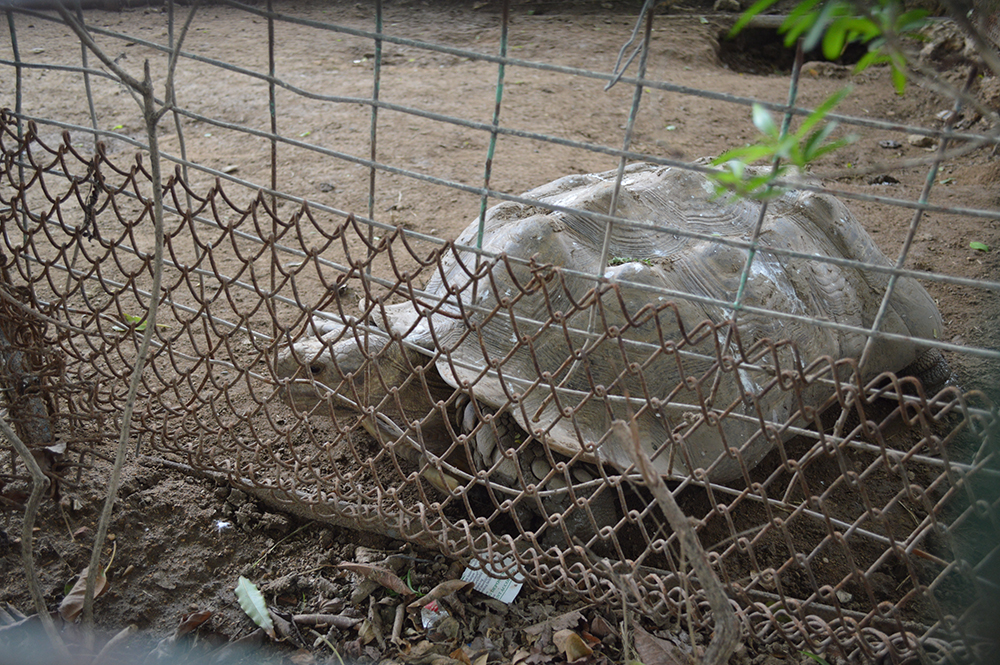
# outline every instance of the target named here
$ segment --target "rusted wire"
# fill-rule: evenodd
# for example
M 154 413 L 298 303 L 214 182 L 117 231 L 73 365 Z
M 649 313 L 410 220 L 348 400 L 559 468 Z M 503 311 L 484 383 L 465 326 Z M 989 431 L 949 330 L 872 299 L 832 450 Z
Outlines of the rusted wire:
M 584 453 L 568 456 L 545 450 L 544 434 L 526 433 L 517 449 L 516 486 L 501 483 L 506 456 L 476 468 L 469 451 L 490 420 L 466 431 L 454 418 L 465 393 L 476 395 L 475 383 L 463 391 L 441 386 L 434 363 L 447 360 L 456 343 L 439 337 L 437 353 L 422 355 L 376 323 L 386 315 L 382 303 L 404 301 L 470 322 L 470 334 L 478 334 L 492 317 L 511 316 L 518 296 L 486 313 L 461 309 L 461 296 L 434 304 L 412 286 L 436 271 L 451 245 L 429 257 L 401 233 L 367 245 L 367 226 L 353 219 L 325 232 L 327 243 L 344 251 L 337 266 L 317 261 L 314 249 L 289 264 L 279 245 L 298 235 L 307 215 L 276 216 L 268 205 L 237 206 L 220 187 L 191 194 L 197 210 L 184 209 L 188 188 L 176 177 L 165 184 L 164 197 L 181 212 L 167 231 L 164 305 L 132 426 L 154 453 L 174 465 L 215 474 L 294 514 L 389 533 L 466 558 L 496 561 L 512 555 L 517 570 L 540 588 L 570 591 L 603 603 L 623 592 L 610 579 L 627 579 L 629 603 L 652 617 L 688 615 L 683 588 L 695 589 L 696 625 L 711 626 L 711 614 L 680 562 L 678 541 L 649 502 L 635 472 L 596 464 Z M 707 404 L 714 375 L 696 367 L 740 371 L 768 367 L 775 378 L 761 393 L 789 394 L 796 405 L 787 420 L 764 423 L 778 455 L 762 467 L 742 462 L 746 481 L 714 482 L 702 470 L 674 486 L 675 498 L 687 511 L 747 630 L 761 643 L 867 659 L 973 654 L 991 639 L 978 633 L 976 608 L 986 601 L 989 584 L 976 565 L 997 556 L 996 546 L 969 547 L 970 535 L 995 518 L 996 500 L 985 480 L 998 472 L 997 409 L 982 395 L 949 388 L 932 397 L 905 379 L 862 385 L 852 364 L 832 359 L 789 364 L 791 346 L 770 340 L 720 345 L 727 334 L 739 343 L 739 332 L 718 324 L 683 322 L 675 306 L 629 314 L 629 326 L 659 325 L 662 342 L 644 356 L 669 358 L 687 377 L 666 400 L 637 388 L 633 404 L 643 410 L 688 401 L 696 417 L 670 436 L 680 452 L 697 429 L 741 417 L 732 404 Z M 76 455 L 106 454 L 110 443 L 98 435 L 97 424 L 121 411 L 122 386 L 135 356 L 152 268 L 147 250 L 148 201 L 134 196 L 151 177 L 139 161 L 127 169 L 111 164 L 104 152 L 89 161 L 66 146 L 45 147 L 31 131 L 21 143 L 10 121 L 0 135 L 6 164 L 23 164 L 29 171 L 25 186 L 0 195 L 0 223 L 7 227 L 29 219 L 24 243 L 7 234 L 8 287 L 33 296 L 8 310 L 9 320 L 25 320 L 25 307 L 39 309 L 46 336 L 22 342 L 36 353 L 58 349 L 59 364 L 33 370 L 46 380 L 57 440 L 68 423 L 95 436 L 72 439 Z M 366 413 L 363 393 L 343 392 L 347 384 L 315 385 L 315 406 L 287 405 L 274 364 L 279 349 L 317 334 L 310 312 L 338 309 L 345 340 L 380 339 L 365 368 L 388 393 Z M 307 284 L 363 280 L 368 266 L 389 258 L 419 266 L 368 288 L 371 307 L 353 314 L 326 294 L 308 295 Z M 529 271 L 502 258 L 486 261 L 474 277 L 491 289 L 494 269 L 520 275 L 523 294 L 564 290 L 570 282 L 543 265 Z M 569 311 L 543 313 L 534 322 L 570 332 L 610 301 L 589 297 Z M 93 181 L 103 182 L 95 213 L 98 232 L 89 238 L 65 220 L 87 203 Z M 427 396 L 426 411 L 410 420 L 390 417 L 409 405 L 400 395 L 411 389 Z M 407 354 L 405 378 L 399 383 L 377 359 L 394 349 Z M 841 436 L 824 434 L 824 412 L 850 410 Z M 616 381 L 641 386 L 649 361 L 629 364 Z M 427 437 L 439 416 L 449 421 L 447 445 Z M 813 402 L 805 387 L 821 381 L 831 386 L 826 403 Z M 543 381 L 511 384 L 511 399 L 548 385 Z M 604 330 L 589 348 L 620 345 L 618 332 Z M 197 271 L 183 259 L 196 240 L 204 257 Z M 536 334 L 523 331 L 513 353 L 531 349 Z M 273 224 L 275 236 L 262 244 L 248 239 Z M 51 165 L 89 177 L 52 176 Z M 608 387 L 599 385 L 588 399 L 606 399 Z M 358 420 L 368 423 L 372 437 L 359 433 Z M 571 415 L 575 407 L 560 400 L 559 411 Z M 76 269 L 65 269 L 72 252 L 78 255 Z M 281 267 L 272 289 L 269 266 Z M 443 492 L 433 478 L 452 478 Z M 609 521 L 604 499 L 617 508 Z M 812 434 L 789 439 L 780 431 Z M 933 594 L 947 585 L 947 601 Z M 500 377 L 508 360 L 497 358 Z

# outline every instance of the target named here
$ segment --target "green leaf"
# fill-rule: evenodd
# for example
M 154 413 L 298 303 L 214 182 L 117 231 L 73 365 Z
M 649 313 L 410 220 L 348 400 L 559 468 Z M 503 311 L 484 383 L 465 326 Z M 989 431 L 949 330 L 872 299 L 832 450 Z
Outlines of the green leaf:
M 829 665 L 827 660 L 820 656 L 806 651 L 801 651 L 800 654 L 808 657 L 814 660 L 821 665 Z
M 814 156 L 824 142 L 837 127 L 838 123 L 834 122 L 830 122 L 814 132 L 805 142 L 802 149 L 802 153 L 805 161 L 811 161 L 815 158 Z
M 901 95 L 904 93 L 906 85 L 906 75 L 904 70 L 898 67 L 894 60 L 891 65 L 891 73 L 893 84 L 897 94 Z
M 778 0 L 758 0 L 754 4 L 745 11 L 743 13 L 729 32 L 726 38 L 733 38 L 757 15 L 771 7 L 772 5 L 776 4 Z
M 836 22 L 827 32 L 823 39 L 823 49 L 824 57 L 828 60 L 835 60 L 841 56 L 848 40 L 846 26 L 843 22 Z
M 797 131 L 796 136 L 800 139 L 804 138 L 818 123 L 824 120 L 831 110 L 839 104 L 852 90 L 852 86 L 845 86 L 830 96 L 807 117 Z
M 817 149 L 812 155 L 810 161 L 816 160 L 830 152 L 837 150 L 858 140 L 859 136 L 852 134 L 846 137 L 830 143 Z
M 251 582 L 240 575 L 235 592 L 240 606 L 249 617 L 273 639 L 276 639 L 273 623 L 268 611 L 265 600 L 257 587 Z
M 778 127 L 775 123 L 773 118 L 769 112 L 760 104 L 754 103 L 752 109 L 752 120 L 755 126 L 764 134 L 773 138 L 777 138 L 779 133 Z
M 820 43 L 835 12 L 840 8 L 839 3 L 833 2 L 827 2 L 823 6 L 812 24 L 811 28 L 808 33 L 804 38 L 802 47 L 804 51 L 812 51 Z
M 808 29 L 813 23 L 815 14 L 812 10 L 819 2 L 819 0 L 805 0 L 795 6 L 795 7 L 783 23 L 779 32 L 786 32 L 785 45 L 789 46 L 793 45 L 800 35 Z
M 877 50 L 869 50 L 869 52 L 862 56 L 855 65 L 854 72 L 856 74 L 861 72 L 873 65 L 887 62 L 889 58 Z
M 896 21 L 895 30 L 900 33 L 911 32 L 919 30 L 928 24 L 929 11 L 925 9 L 915 9 L 902 14 Z
M 990 251 L 990 247 L 986 244 L 982 242 L 978 241 L 973 241 L 969 243 L 969 248 L 979 251 L 986 252 Z

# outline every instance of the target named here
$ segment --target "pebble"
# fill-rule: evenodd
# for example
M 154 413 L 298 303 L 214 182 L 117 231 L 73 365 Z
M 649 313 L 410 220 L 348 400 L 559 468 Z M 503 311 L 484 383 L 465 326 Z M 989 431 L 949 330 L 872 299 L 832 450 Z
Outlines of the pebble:
M 934 147 L 936 145 L 936 141 L 932 137 L 918 134 L 911 134 L 906 137 L 909 144 L 915 147 L 926 148 Z
M 716 0 L 713 6 L 713 11 L 719 12 L 738 13 L 742 11 L 741 3 L 736 0 Z
M 246 503 L 248 499 L 248 495 L 243 491 L 236 489 L 232 489 L 227 499 L 227 502 L 235 506 L 240 506 Z
M 539 480 L 544 479 L 551 469 L 551 468 L 547 461 L 543 458 L 536 458 L 531 464 L 531 470 L 533 475 Z

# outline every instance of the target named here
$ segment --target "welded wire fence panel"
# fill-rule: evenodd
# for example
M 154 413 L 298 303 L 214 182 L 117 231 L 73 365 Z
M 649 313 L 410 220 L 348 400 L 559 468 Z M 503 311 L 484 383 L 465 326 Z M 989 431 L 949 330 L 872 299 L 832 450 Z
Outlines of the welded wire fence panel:
M 110 454 L 142 336 L 152 324 L 152 344 L 132 422 L 136 446 L 181 467 L 213 474 L 299 515 L 396 536 L 467 559 L 494 563 L 540 587 L 628 605 L 661 622 L 685 615 L 705 630 L 713 624 L 704 593 L 632 460 L 641 453 L 669 480 L 736 608 L 746 638 L 776 649 L 792 648 L 862 660 L 968 662 L 997 647 L 990 623 L 998 545 L 998 413 L 987 380 L 957 386 L 943 354 L 960 377 L 998 365 L 997 348 L 953 333 L 924 286 L 972 290 L 990 304 L 1000 290 L 996 275 L 977 278 L 908 262 L 924 212 L 995 223 L 1000 211 L 923 198 L 897 199 L 846 189 L 833 192 L 852 204 L 888 206 L 911 220 L 909 233 L 888 260 L 846 204 L 816 183 L 800 182 L 767 203 L 717 196 L 702 161 L 681 161 L 637 150 L 629 143 L 646 89 L 743 105 L 753 100 L 627 75 L 618 83 L 622 133 L 585 142 L 501 122 L 496 109 L 517 116 L 517 92 L 501 95 L 512 71 L 545 73 L 571 85 L 606 83 L 614 75 L 555 62 L 507 58 L 507 12 L 492 17 L 499 49 L 493 52 L 375 32 L 382 14 L 342 21 L 234 5 L 260 37 L 260 51 L 221 61 L 195 12 L 190 27 L 168 12 L 154 31 L 121 32 L 84 16 L 95 46 L 112 55 L 137 46 L 164 84 L 171 45 L 186 35 L 172 78 L 175 102 L 161 123 L 164 179 L 155 184 L 141 114 L 110 129 L 102 125 L 116 95 L 131 105 L 110 56 L 101 66 L 27 58 L 16 46 L 19 21 L 73 24 L 74 16 L 32 11 L 8 15 L 17 98 L 2 115 L 3 324 L 0 328 L 8 416 L 61 482 L 72 482 L 71 466 Z M 397 60 L 472 61 L 483 88 L 448 98 L 430 71 L 431 89 L 379 86 L 385 46 Z M 589 166 L 512 191 L 492 188 L 522 145 L 563 148 Z M 288 51 L 310 70 L 314 56 L 297 46 L 303 32 L 345 42 L 334 51 L 367 68 L 363 85 L 322 66 L 308 77 L 276 72 L 270 53 Z M 1000 125 L 939 130 L 844 116 L 859 129 L 949 136 L 957 151 L 990 150 Z M 67 71 L 81 83 L 62 106 L 33 97 L 32 73 Z M 398 149 L 435 141 L 460 157 L 443 163 L 375 149 L 385 139 Z M 409 220 L 401 183 L 438 192 L 445 203 Z M 163 196 L 164 261 L 154 262 L 154 187 Z M 444 239 L 432 223 L 457 209 L 469 227 Z M 220 163 L 216 153 L 233 140 L 246 147 L 240 164 Z M 163 289 L 155 324 L 146 319 L 156 272 Z M 906 165 L 933 169 L 954 156 L 943 141 L 935 158 Z M 5 484 L 24 477 L 12 463 Z

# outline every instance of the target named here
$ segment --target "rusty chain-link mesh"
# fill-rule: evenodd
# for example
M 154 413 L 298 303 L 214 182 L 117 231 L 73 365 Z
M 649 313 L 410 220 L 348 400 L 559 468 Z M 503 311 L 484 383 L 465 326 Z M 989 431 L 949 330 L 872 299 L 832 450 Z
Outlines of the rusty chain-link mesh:
M 271 131 L 255 116 L 174 101 L 177 170 L 163 184 L 166 244 L 163 264 L 154 266 L 153 187 L 147 146 L 133 131 L 85 118 L 91 83 L 112 100 L 121 81 L 81 60 L 88 94 L 63 103 L 68 117 L 37 117 L 21 109 L 22 74 L 74 65 L 20 59 L 13 11 L 8 15 L 13 59 L 2 64 L 18 76 L 16 109 L 0 116 L 3 182 L 0 188 L 0 372 L 7 417 L 56 486 L 77 483 L 81 469 L 112 459 L 156 271 L 162 269 L 163 293 L 131 427 L 137 451 L 186 471 L 211 474 L 299 516 L 397 537 L 461 558 L 491 563 L 540 587 L 630 607 L 657 621 L 687 620 L 706 632 L 714 624 L 705 595 L 643 480 L 629 462 L 599 464 L 596 448 L 626 450 L 634 443 L 626 426 L 579 433 L 580 449 L 552 448 L 554 427 L 573 428 L 584 408 L 606 408 L 609 423 L 658 417 L 670 424 L 661 439 L 638 442 L 646 454 L 671 469 L 696 469 L 670 477 L 673 495 L 692 522 L 748 637 L 764 645 L 875 662 L 969 662 L 997 647 L 993 621 L 1000 545 L 1000 426 L 997 408 L 984 394 L 948 385 L 933 394 L 914 377 L 862 377 L 853 358 L 805 357 L 784 338 L 749 339 L 746 326 L 684 318 L 680 299 L 651 289 L 647 306 L 633 307 L 612 280 L 599 280 L 584 298 L 569 297 L 575 268 L 485 254 L 470 262 L 468 248 L 373 220 L 377 171 L 474 198 L 518 199 L 490 189 L 489 170 L 482 188 L 377 154 L 375 110 L 432 125 L 666 165 L 673 160 L 519 129 L 378 100 L 377 66 L 373 97 L 336 97 L 266 73 L 262 63 L 225 62 L 185 52 L 178 66 L 224 90 L 228 75 L 280 83 L 282 95 L 232 103 L 270 102 Z M 331 161 L 371 169 L 368 215 L 302 203 L 301 192 L 280 192 L 276 176 L 279 147 L 284 160 L 311 150 Z M 246 15 L 358 39 L 357 63 L 380 57 L 382 42 L 420 54 L 492 62 L 604 84 L 612 75 L 413 41 L 376 33 L 238 6 Z M 241 140 L 270 142 L 271 190 L 185 155 L 182 126 Z M 300 128 L 277 133 L 276 107 L 289 114 L 315 99 L 353 131 L 341 109 L 367 103 L 372 109 L 370 161 L 342 130 L 329 145 L 308 142 Z M 387 327 L 388 310 L 406 305 L 451 323 L 451 338 L 431 344 Z M 556 413 L 532 432 L 513 421 L 534 422 L 525 404 L 574 371 L 592 384 L 567 402 L 544 398 L 534 409 Z M 26 473 L 12 453 L 0 471 L 0 500 L 17 509 Z M 162 55 L 175 43 L 172 22 L 169 41 L 90 26 L 106 46 L 119 38 Z M 893 274 L 997 292 L 997 282 L 905 270 L 905 251 Z M 749 100 L 641 78 L 622 83 L 749 106 Z M 995 361 L 998 351 L 937 339 L 941 349 Z M 426 284 L 458 263 L 467 277 L 430 293 Z M 945 214 L 941 207 L 862 194 L 857 199 Z M 724 455 L 705 461 L 696 457 L 705 434 L 723 441 Z M 329 373 L 328 357 L 342 344 L 361 350 Z M 492 321 L 511 331 L 506 354 L 495 353 Z M 498 294 L 486 311 L 464 305 L 486 289 Z M 553 366 L 540 362 L 547 344 L 569 349 Z M 112 147 L 81 148 L 86 133 L 110 140 Z M 463 342 L 483 350 L 478 364 L 457 351 Z M 955 142 L 998 140 L 965 128 Z M 504 397 L 485 400 L 487 378 L 501 385 Z M 306 348 L 322 333 L 326 342 L 288 360 L 289 347 Z M 27 9 L 28 20 L 62 22 L 60 17 Z M 755 387 L 726 398 L 720 384 Z M 668 364 L 679 379 L 663 387 L 661 369 Z M 544 304 L 529 316 L 517 307 L 527 301 Z M 996 41 L 995 15 L 986 13 L 986 27 Z M 997 212 L 960 210 L 993 221 Z M 713 473 L 723 466 L 735 470 L 722 481 Z M 840 118 L 872 127 L 869 118 Z
M 190 469 L 212 472 L 299 515 L 394 535 L 461 557 L 508 563 L 539 587 L 578 593 L 597 602 L 627 602 L 648 616 L 664 619 L 685 615 L 702 626 L 712 618 L 670 531 L 636 473 L 553 452 L 525 432 L 511 441 L 521 465 L 516 489 L 498 479 L 503 463 L 477 468 L 471 456 L 476 434 L 464 432 L 454 416 L 476 385 L 455 391 L 436 378 L 435 361 L 448 360 L 446 350 L 423 356 L 372 325 L 384 305 L 408 301 L 434 306 L 420 288 L 454 246 L 425 247 L 397 230 L 369 243 L 368 228 L 352 219 L 334 224 L 306 208 L 275 215 L 265 195 L 237 204 L 221 186 L 194 192 L 175 174 L 162 188 L 168 208 L 162 306 L 134 417 L 135 435 L 143 450 Z M 724 374 L 766 366 L 772 379 L 761 390 L 792 395 L 794 416 L 760 429 L 778 451 L 731 483 L 714 483 L 703 470 L 673 485 L 675 496 L 692 520 L 746 632 L 767 643 L 864 659 L 970 660 L 994 638 L 982 632 L 988 616 L 989 569 L 1000 554 L 995 540 L 980 535 L 997 529 L 997 410 L 983 395 L 948 387 L 932 398 L 914 379 L 885 376 L 861 386 L 853 361 L 821 357 L 791 364 L 788 343 L 764 338 L 751 346 L 719 344 L 739 328 L 680 320 L 675 305 L 642 311 L 645 321 L 672 332 L 648 356 L 677 364 L 684 379 L 669 396 L 643 395 L 635 402 L 655 410 L 660 399 L 690 403 L 691 418 L 674 429 L 674 444 L 651 455 L 676 454 L 694 432 L 740 416 L 733 405 L 712 403 L 712 385 Z M 128 165 L 39 140 L 32 124 L 21 140 L 6 113 L 0 135 L 6 182 L 2 190 L 4 354 L 24 354 L 21 364 L 8 362 L 7 383 L 26 387 L 7 396 L 8 413 L 40 456 L 54 444 L 67 447 L 61 459 L 86 464 L 89 455 L 106 454 L 137 351 L 152 275 L 150 177 L 141 158 Z M 375 359 L 397 351 L 408 359 L 400 382 L 382 360 L 351 368 L 366 384 L 328 386 L 362 401 L 367 386 L 384 383 L 389 393 L 368 411 L 369 437 L 329 391 L 317 386 L 315 404 L 306 410 L 287 405 L 274 364 L 279 350 L 316 333 L 315 312 L 339 316 L 360 345 L 370 344 Z M 468 268 L 480 276 L 465 287 L 486 288 L 495 269 L 521 274 L 523 290 L 562 288 L 558 266 L 505 266 L 501 257 Z M 545 312 L 546 325 L 570 328 L 610 301 L 591 297 L 573 311 Z M 426 398 L 424 413 L 398 418 L 398 437 L 379 425 L 379 416 L 407 409 L 399 398 L 412 390 Z M 653 360 L 622 365 L 621 385 L 642 386 Z M 423 436 L 436 416 L 450 423 L 453 438 L 443 441 Z M 484 316 L 512 316 L 518 297 L 514 294 Z M 825 401 L 801 400 L 808 385 L 827 385 Z M 346 293 L 366 296 L 368 311 L 351 310 Z M 615 344 L 623 331 L 605 330 L 603 342 Z M 321 257 L 333 247 L 343 259 L 335 263 Z M 23 184 L 12 176 L 18 163 L 24 168 Z M 729 441 L 735 459 L 745 441 Z M 593 400 L 615 388 L 595 386 Z M 531 347 L 527 334 L 515 346 Z

